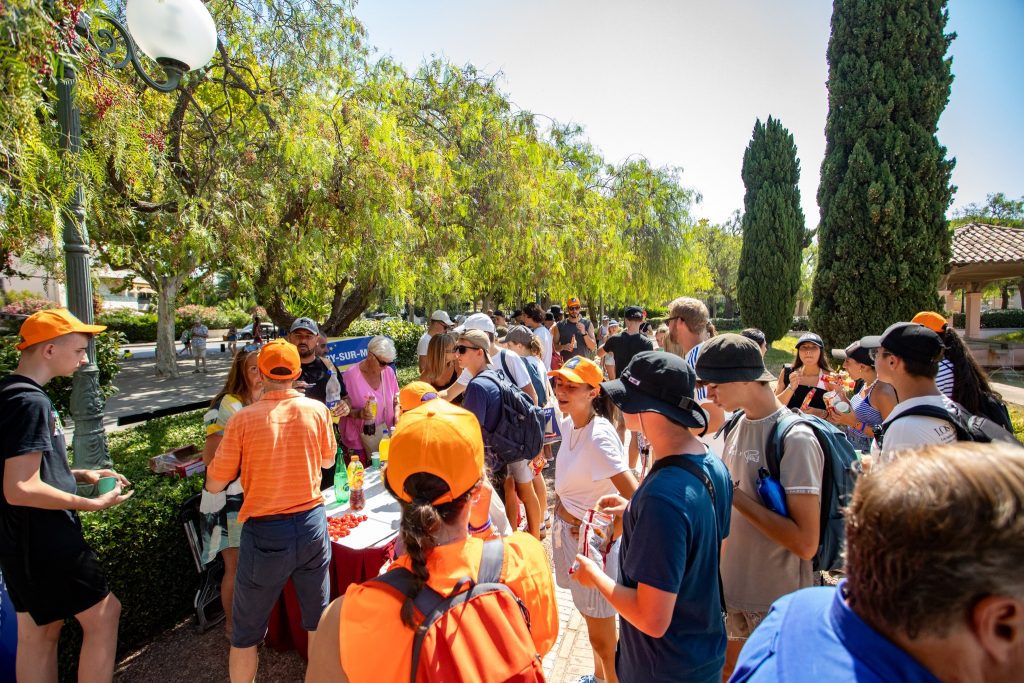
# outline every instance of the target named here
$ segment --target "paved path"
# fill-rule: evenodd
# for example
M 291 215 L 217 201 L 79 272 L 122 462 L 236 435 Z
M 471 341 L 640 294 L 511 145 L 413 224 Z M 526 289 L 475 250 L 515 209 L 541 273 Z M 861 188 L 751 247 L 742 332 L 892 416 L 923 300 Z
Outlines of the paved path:
M 593 673 L 594 667 L 593 654 L 587 632 L 587 628 L 582 616 L 573 604 L 570 591 L 566 589 L 556 588 L 559 613 L 559 631 L 558 638 L 550 653 L 543 660 L 545 676 L 549 683 L 575 683 L 580 676 Z
M 993 389 L 1002 395 L 1004 401 L 1015 404 L 1024 409 L 1024 388 L 1022 388 L 1006 384 L 992 383 Z

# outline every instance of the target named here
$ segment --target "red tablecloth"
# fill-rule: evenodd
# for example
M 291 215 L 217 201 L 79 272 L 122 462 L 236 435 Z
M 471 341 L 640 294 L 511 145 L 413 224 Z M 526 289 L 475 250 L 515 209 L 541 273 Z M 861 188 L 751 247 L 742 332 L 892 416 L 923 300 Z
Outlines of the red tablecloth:
M 351 549 L 332 541 L 332 555 L 330 563 L 331 595 L 332 600 L 345 592 L 350 584 L 363 582 L 378 575 L 382 566 L 393 557 L 396 538 L 383 546 L 359 550 Z M 297 650 L 304 660 L 307 656 L 307 633 L 301 625 L 301 609 L 292 581 L 289 579 L 270 617 L 266 643 L 278 651 Z

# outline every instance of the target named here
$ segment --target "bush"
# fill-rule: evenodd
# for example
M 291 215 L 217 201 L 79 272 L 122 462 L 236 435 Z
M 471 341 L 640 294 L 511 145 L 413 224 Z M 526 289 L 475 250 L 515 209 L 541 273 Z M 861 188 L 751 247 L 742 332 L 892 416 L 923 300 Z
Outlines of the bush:
M 807 316 L 797 316 L 793 318 L 791 329 L 793 331 L 807 331 L 810 329 L 810 325 L 809 320 Z
M 1024 328 L 1024 310 L 1020 309 L 996 309 L 982 313 L 980 319 L 981 327 L 985 329 L 1002 328 Z M 966 326 L 966 315 L 962 313 L 953 313 L 953 326 L 963 330 Z
M 384 335 L 389 337 L 394 341 L 398 354 L 396 363 L 400 366 L 418 364 L 416 349 L 419 339 L 425 331 L 425 326 L 400 320 L 386 321 L 377 321 L 361 318 L 352 322 L 347 329 L 342 332 L 342 336 L 365 336 Z
M 118 309 L 104 312 L 97 317 L 97 323 L 105 325 L 110 329 L 123 333 L 129 343 L 141 343 L 152 342 L 156 340 L 158 319 L 156 313 L 138 313 L 128 309 Z
M 45 299 L 31 296 L 14 300 L 13 299 L 2 308 L 2 312 L 15 315 L 30 315 L 38 311 L 43 310 L 62 307 L 59 303 Z
M 120 347 L 125 341 L 124 335 L 117 332 L 107 331 L 96 336 L 97 365 L 99 369 L 99 383 L 102 394 L 105 398 L 114 394 L 117 390 L 112 384 L 112 380 L 120 370 L 120 362 L 121 356 Z M 72 385 L 72 377 L 56 377 L 44 387 L 56 409 L 64 416 L 70 416 L 70 400 Z M 4 377 L 13 372 L 17 365 L 20 354 L 15 347 L 21 339 L 15 334 L 0 335 L 0 377 Z
M 740 330 L 744 327 L 740 318 L 712 318 L 711 322 L 719 333 L 727 331 L 735 331 Z
M 152 474 L 148 469 L 148 458 L 176 446 L 192 443 L 201 448 L 205 438 L 200 411 L 180 415 L 152 420 L 139 427 L 109 434 L 110 453 L 116 469 L 133 483 L 136 494 L 122 505 L 103 511 L 81 514 L 84 536 L 99 557 L 111 589 L 123 605 L 119 631 L 119 654 L 122 655 L 173 626 L 191 611 L 198 579 L 186 538 L 178 521 L 178 513 L 183 502 L 202 489 L 203 476 L 181 479 Z M 77 662 L 80 634 L 77 629 L 64 629 L 68 632 L 61 640 L 61 677 L 73 681 L 68 675 Z
M 191 304 L 176 309 L 176 318 L 184 324 L 190 326 L 197 317 L 201 319 L 204 325 L 211 329 L 224 329 L 230 326 L 231 320 L 227 312 L 214 307 Z

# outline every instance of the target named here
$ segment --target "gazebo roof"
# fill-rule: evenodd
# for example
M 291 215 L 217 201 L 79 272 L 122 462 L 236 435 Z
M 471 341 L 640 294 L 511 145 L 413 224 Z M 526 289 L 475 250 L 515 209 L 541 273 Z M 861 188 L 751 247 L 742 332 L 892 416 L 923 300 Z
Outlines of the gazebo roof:
M 952 241 L 952 256 L 949 270 L 943 279 L 943 289 L 956 289 L 962 287 L 977 289 L 995 280 L 1024 277 L 1024 229 L 975 223 L 955 228 Z

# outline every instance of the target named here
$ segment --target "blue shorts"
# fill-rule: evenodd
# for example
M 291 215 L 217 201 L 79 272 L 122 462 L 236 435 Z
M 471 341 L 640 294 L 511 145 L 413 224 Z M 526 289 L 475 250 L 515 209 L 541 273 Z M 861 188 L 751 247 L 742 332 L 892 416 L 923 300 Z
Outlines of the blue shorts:
M 303 629 L 315 631 L 329 601 L 330 583 L 329 575 L 330 547 L 324 506 L 320 505 L 310 510 L 269 520 L 250 518 L 243 524 L 232 609 L 234 622 L 231 643 L 233 647 L 245 648 L 257 645 L 266 635 L 270 615 L 288 579 L 292 578 L 301 609 Z

